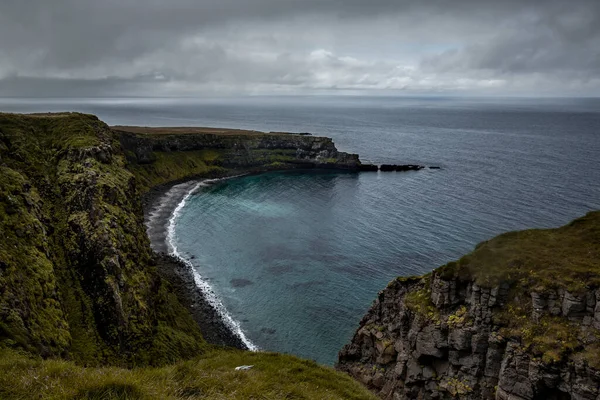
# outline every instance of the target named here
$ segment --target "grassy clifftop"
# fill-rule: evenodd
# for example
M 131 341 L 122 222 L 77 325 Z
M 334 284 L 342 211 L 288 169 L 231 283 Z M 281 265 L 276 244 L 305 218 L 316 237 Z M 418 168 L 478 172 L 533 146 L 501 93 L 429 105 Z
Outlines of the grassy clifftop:
M 219 349 L 206 343 L 196 321 L 180 302 L 169 281 L 161 277 L 145 231 L 140 193 L 153 185 L 204 173 L 187 162 L 203 164 L 211 158 L 194 156 L 203 150 L 168 148 L 148 148 L 154 162 L 140 159 L 123 145 L 122 136 L 91 115 L 66 113 L 62 114 L 27 115 L 0 114 L 0 399 L 48 398 L 58 399 L 251 398 L 369 398 L 369 394 L 348 378 L 334 371 L 293 357 Z M 256 364 L 255 369 L 244 373 L 232 371 L 239 364 Z M 163 152 L 169 161 L 159 164 Z M 178 169 L 174 171 L 162 170 L 170 166 Z M 244 149 L 240 157 L 249 153 Z
M 478 245 L 471 253 L 422 277 L 398 278 L 379 294 L 378 298 L 363 320 L 351 343 L 340 352 L 339 367 L 363 382 L 382 397 L 418 398 L 422 397 L 474 399 L 488 398 L 505 399 L 596 399 L 600 392 L 600 211 L 595 211 L 558 229 L 535 229 L 503 234 Z
M 473 276 L 480 285 L 494 286 L 501 282 L 518 282 L 521 288 L 540 291 L 548 289 L 564 289 L 573 292 L 584 292 L 592 288 L 600 287 L 600 211 L 590 213 L 558 229 L 534 229 L 505 233 L 478 245 L 476 249 L 456 262 L 449 263 L 440 269 L 440 274 Z

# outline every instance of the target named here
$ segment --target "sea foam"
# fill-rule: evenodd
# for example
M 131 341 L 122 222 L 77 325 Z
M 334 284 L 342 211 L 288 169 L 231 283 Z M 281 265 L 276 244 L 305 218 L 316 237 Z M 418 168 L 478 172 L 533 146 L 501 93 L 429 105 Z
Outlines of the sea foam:
M 239 337 L 249 350 L 258 352 L 259 348 L 249 340 L 241 328 L 240 324 L 231 316 L 222 302 L 211 286 L 208 283 L 199 273 L 191 262 L 180 254 L 177 247 L 175 233 L 177 220 L 179 219 L 182 210 L 191 196 L 202 187 L 206 187 L 222 179 L 214 179 L 200 182 L 193 186 L 174 209 L 168 222 L 166 240 L 169 247 L 170 254 L 178 258 L 188 266 L 193 275 L 196 285 L 202 291 L 210 305 L 218 312 L 224 322 L 233 333 Z

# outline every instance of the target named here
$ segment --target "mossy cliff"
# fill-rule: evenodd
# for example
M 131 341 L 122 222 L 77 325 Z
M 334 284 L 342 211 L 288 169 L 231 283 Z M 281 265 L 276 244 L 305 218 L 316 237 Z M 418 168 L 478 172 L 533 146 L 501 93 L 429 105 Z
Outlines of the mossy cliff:
M 3 114 L 0 119 L 0 234 L 3 239 L 0 243 L 0 338 L 43 356 L 66 356 L 83 363 L 159 364 L 201 351 L 204 344 L 199 329 L 169 290 L 169 284 L 157 275 L 144 227 L 142 211 L 135 176 L 127 170 L 125 156 L 114 133 L 94 116 L 70 114 L 20 116 Z
M 176 147 L 170 138 L 125 137 L 91 115 L 65 113 L 61 114 L 27 115 L 0 114 L 0 359 L 11 361 L 1 363 L 0 398 L 244 398 L 244 392 L 259 397 L 260 391 L 245 390 L 243 382 L 255 385 L 254 379 L 265 381 L 265 394 L 275 398 L 288 396 L 295 384 L 307 387 L 307 392 L 316 393 L 320 383 L 328 398 L 369 398 L 368 393 L 339 373 L 289 357 L 284 360 L 269 354 L 229 353 L 206 343 L 198 324 L 168 280 L 162 277 L 156 264 L 161 260 L 152 253 L 144 227 L 141 194 L 154 185 L 201 174 L 230 173 L 225 156 L 234 150 L 223 148 Z M 257 371 L 246 376 L 229 372 L 233 363 L 246 359 L 258 365 Z M 127 146 L 140 140 L 152 143 L 151 164 L 132 154 L 143 150 Z M 171 368 L 122 370 L 116 367 L 161 366 L 192 358 L 197 361 Z M 289 371 L 278 375 L 276 370 L 287 363 L 304 372 L 296 383 L 292 382 Z M 227 393 L 227 385 L 215 382 L 235 378 L 230 387 L 235 393 Z M 200 367 L 194 373 L 195 363 L 215 366 L 216 371 Z M 197 388 L 186 391 L 177 386 L 180 381 Z M 84 368 L 80 366 L 112 366 L 113 370 Z M 204 386 L 191 380 L 200 380 L 211 375 Z M 164 388 L 153 385 L 156 378 L 166 384 Z M 261 162 L 253 160 L 252 167 L 258 167 Z M 218 361 L 222 350 L 223 362 Z
M 218 177 L 242 173 L 299 168 L 314 168 L 358 171 L 360 164 L 358 155 L 339 152 L 330 138 L 280 133 L 264 133 L 252 131 L 226 130 L 219 130 L 203 128 L 161 128 L 115 127 L 122 145 L 128 157 L 131 169 L 138 177 L 143 190 L 173 181 L 187 178 L 193 175 L 207 177 L 213 176 Z
M 361 381 L 382 398 L 395 400 L 409 398 L 534 400 L 557 399 L 597 399 L 600 395 L 600 212 L 593 212 L 559 229 L 533 230 L 507 233 L 479 245 L 473 252 L 422 277 L 396 279 L 381 292 L 351 341 L 340 353 L 338 367 Z

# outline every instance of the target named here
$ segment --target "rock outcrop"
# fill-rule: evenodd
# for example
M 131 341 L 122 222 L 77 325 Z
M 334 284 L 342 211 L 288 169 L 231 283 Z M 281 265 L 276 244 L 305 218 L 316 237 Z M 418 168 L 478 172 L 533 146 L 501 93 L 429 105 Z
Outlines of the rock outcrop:
M 380 170 L 385 172 L 396 171 L 402 172 L 407 171 L 418 171 L 425 168 L 426 167 L 421 165 L 405 164 L 398 165 L 392 164 L 382 164 L 379 168 Z
M 227 168 L 245 168 L 265 165 L 265 161 L 278 162 L 288 164 L 296 164 L 304 168 L 309 167 L 327 167 L 340 169 L 357 170 L 360 164 L 358 155 L 339 152 L 330 138 L 296 134 L 272 133 L 242 133 L 236 134 L 192 133 L 154 134 L 150 128 L 147 133 L 134 133 L 117 130 L 124 148 L 134 153 L 138 163 L 150 163 L 155 159 L 154 152 L 186 152 L 204 150 L 211 150 L 222 151 L 221 165 Z
M 221 177 L 246 173 L 295 169 L 332 169 L 350 171 L 359 171 L 361 165 L 358 155 L 339 152 L 330 138 L 304 135 L 279 133 L 263 133 L 254 131 L 218 130 L 203 128 L 162 128 L 114 127 L 129 162 L 129 167 L 139 179 L 142 191 L 170 182 L 188 179 L 192 177 Z
M 124 153 L 110 128 L 93 116 L 79 114 L 21 115 L 0 114 L 0 259 L 0 344 L 10 344 L 47 357 L 57 356 L 68 357 L 85 364 L 110 363 L 131 365 L 160 364 L 201 352 L 204 345 L 201 332 L 191 316 L 172 294 L 169 283 L 157 274 L 145 229 L 140 195 L 135 176 L 128 170 Z
M 381 292 L 351 341 L 340 353 L 338 367 L 366 385 L 383 399 L 498 399 L 503 400 L 600 399 L 600 212 L 594 212 L 564 227 L 553 230 L 536 230 L 505 234 L 478 246 L 474 252 L 457 262 L 446 265 L 423 277 L 395 279 Z

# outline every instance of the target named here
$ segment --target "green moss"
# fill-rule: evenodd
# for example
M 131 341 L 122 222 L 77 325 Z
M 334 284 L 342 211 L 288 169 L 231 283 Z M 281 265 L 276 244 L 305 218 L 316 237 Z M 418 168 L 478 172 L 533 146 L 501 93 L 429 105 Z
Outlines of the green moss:
M 440 313 L 431 300 L 431 275 L 427 275 L 422 280 L 423 286 L 415 289 L 408 292 L 404 298 L 404 301 L 407 307 L 413 312 L 418 314 L 435 323 L 440 323 Z
M 517 283 L 523 290 L 534 289 L 538 291 L 550 288 L 563 288 L 575 293 L 600 286 L 600 265 L 597 261 L 600 257 L 600 212 L 596 211 L 574 221 L 567 225 L 557 229 L 537 229 L 506 233 L 477 246 L 474 251 L 456 262 L 449 263 L 435 272 L 444 277 L 454 276 L 473 277 L 479 285 L 493 287 L 502 282 Z
M 150 265 L 152 254 L 145 231 L 140 199 L 135 177 L 126 167 L 125 156 L 109 128 L 92 116 L 73 114 L 30 116 L 0 114 L 0 157 L 3 163 L 0 176 L 0 233 L 4 239 L 0 244 L 0 340 L 46 356 L 65 356 L 87 365 L 107 363 L 130 365 L 167 363 L 201 353 L 205 345 L 197 326 Z M 205 158 L 215 160 L 214 154 L 207 153 Z
M 523 303 L 508 305 L 495 316 L 495 322 L 505 327 L 500 330 L 501 336 L 520 340 L 523 346 L 535 356 L 540 358 L 544 363 L 555 363 L 560 362 L 580 351 L 583 350 L 577 336 L 580 330 L 580 325 L 561 317 L 544 316 L 538 321 L 534 321 L 530 318 L 531 308 L 530 304 Z
M 578 359 L 583 361 L 592 368 L 597 369 L 595 370 L 600 370 L 600 340 L 597 342 L 586 346 L 585 351 L 578 352 L 571 358 Z M 596 333 L 596 340 L 600 339 L 600 337 L 598 337 L 598 333 Z
M 154 162 L 147 164 L 143 164 L 131 163 L 128 167 L 137 177 L 140 187 L 141 192 L 146 192 L 151 188 L 162 184 L 183 179 L 189 177 L 218 175 L 226 172 L 220 165 L 223 158 L 223 152 L 218 150 L 211 149 L 205 150 L 182 152 L 154 152 Z
M 70 342 L 69 330 L 56 292 L 57 288 L 53 265 L 46 255 L 49 250 L 48 239 L 44 226 L 41 200 L 37 191 L 23 175 L 12 169 L 0 166 L 0 235 L 3 239 L 0 243 L 0 296 L 0 335 L 15 341 L 26 348 L 40 350 L 46 354 L 60 353 Z
M 472 392 L 473 388 L 469 386 L 468 382 L 454 377 L 451 377 L 441 382 L 440 387 L 448 391 L 452 396 L 460 398 Z
M 451 327 L 460 327 L 465 325 L 468 321 L 468 311 L 466 307 L 465 306 L 461 306 L 456 312 L 448 316 L 447 321 L 448 326 Z

